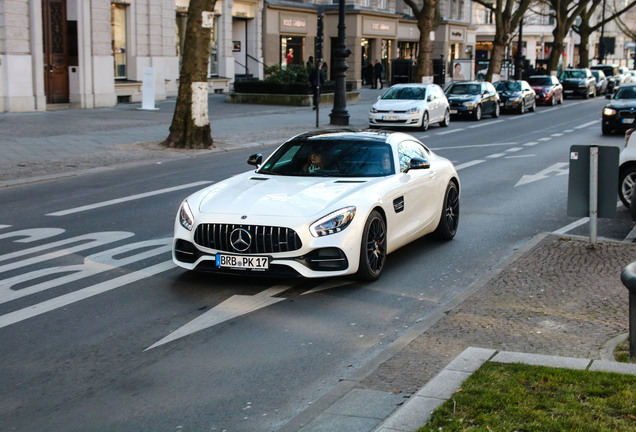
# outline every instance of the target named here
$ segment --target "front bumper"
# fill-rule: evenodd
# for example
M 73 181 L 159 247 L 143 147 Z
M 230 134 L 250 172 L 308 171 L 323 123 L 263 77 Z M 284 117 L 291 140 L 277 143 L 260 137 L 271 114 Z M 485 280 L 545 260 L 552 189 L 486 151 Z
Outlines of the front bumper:
M 518 111 L 520 108 L 522 104 L 522 100 L 523 99 L 520 98 L 516 99 L 500 99 L 500 102 L 499 102 L 501 110 L 508 111 Z
M 379 112 L 375 113 L 369 113 L 369 126 L 393 126 L 416 127 L 421 127 L 422 113 L 420 112 L 413 113 L 399 112 Z
M 297 277 L 314 278 L 340 276 L 354 274 L 358 269 L 362 226 L 358 226 L 363 218 L 355 218 L 347 228 L 338 233 L 316 238 L 309 233 L 308 224 L 285 224 L 294 227 L 300 238 L 302 245 L 297 249 L 284 252 L 271 250 L 261 253 L 246 253 L 230 252 L 226 249 L 220 250 L 204 246 L 195 234 L 197 227 L 190 231 L 184 228 L 176 218 L 175 222 L 174 235 L 172 247 L 172 257 L 175 264 L 185 269 L 237 275 L 263 277 Z M 220 267 L 217 262 L 217 255 L 245 258 L 267 258 L 268 266 L 267 270 L 246 268 L 242 264 L 235 267 Z M 260 221 L 256 222 L 271 225 L 271 221 Z M 235 227 L 241 227 L 239 223 Z
M 630 114 L 629 112 L 625 113 L 619 111 L 613 115 L 607 115 L 603 114 L 602 119 L 602 127 L 608 130 L 625 131 L 631 128 L 636 127 L 636 120 L 633 113 Z

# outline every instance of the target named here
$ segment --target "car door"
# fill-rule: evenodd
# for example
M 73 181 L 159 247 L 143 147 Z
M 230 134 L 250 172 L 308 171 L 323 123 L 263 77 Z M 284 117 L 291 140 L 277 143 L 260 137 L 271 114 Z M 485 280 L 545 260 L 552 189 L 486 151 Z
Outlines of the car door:
M 409 169 L 411 161 L 415 157 L 430 161 L 430 155 L 425 146 L 416 140 L 406 139 L 398 144 L 398 159 L 400 171 L 399 188 L 401 194 L 393 200 L 396 213 L 399 208 L 398 223 L 390 228 L 397 244 L 404 244 L 420 236 L 423 230 L 438 216 L 439 206 L 436 189 L 438 189 L 437 184 L 440 181 L 434 167 L 423 169 Z
M 435 123 L 441 121 L 442 117 L 440 106 L 441 105 L 438 93 L 436 91 L 435 85 L 429 85 L 426 90 L 427 92 L 426 100 L 427 100 L 430 107 L 430 121 Z
M 522 93 L 525 103 L 526 107 L 530 107 L 534 104 L 535 96 L 534 92 L 530 86 L 526 81 L 522 81 L 521 83 Z

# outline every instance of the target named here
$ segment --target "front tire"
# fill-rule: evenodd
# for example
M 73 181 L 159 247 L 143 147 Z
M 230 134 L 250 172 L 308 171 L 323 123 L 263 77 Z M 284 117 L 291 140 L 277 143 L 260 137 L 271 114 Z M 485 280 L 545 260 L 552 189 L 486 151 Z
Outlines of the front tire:
M 522 100 L 520 106 L 519 113 L 520 115 L 524 114 L 526 110 L 525 107 L 525 102 L 526 101 Z
M 387 243 L 386 234 L 386 224 L 380 213 L 376 210 L 371 212 L 364 226 L 360 248 L 360 259 L 358 271 L 356 275 L 358 280 L 369 282 L 377 280 L 381 275 L 383 271 L 386 258 Z
M 630 208 L 632 195 L 636 184 L 636 166 L 631 166 L 621 170 L 619 177 L 619 189 L 618 191 L 620 200 L 622 201 L 626 208 Z
M 424 131 L 428 130 L 429 124 L 429 119 L 428 112 L 425 111 L 422 116 L 420 130 Z
M 498 101 L 495 106 L 495 108 L 492 114 L 492 118 L 498 118 L 500 115 L 500 106 Z
M 482 110 L 481 105 L 477 105 L 477 106 L 473 114 L 473 120 L 478 121 L 481 119 L 482 115 Z
M 439 224 L 434 232 L 435 237 L 444 240 L 449 240 L 453 239 L 457 231 L 459 220 L 460 209 L 459 202 L 459 191 L 457 185 L 451 181 L 447 187 L 443 203 L 442 211 Z

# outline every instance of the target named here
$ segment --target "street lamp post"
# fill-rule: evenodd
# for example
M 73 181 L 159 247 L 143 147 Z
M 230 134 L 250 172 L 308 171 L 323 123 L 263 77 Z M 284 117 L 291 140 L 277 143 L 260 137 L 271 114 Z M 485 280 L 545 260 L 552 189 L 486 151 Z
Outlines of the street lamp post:
M 518 42 L 517 53 L 515 57 L 515 79 L 518 80 L 522 79 L 521 68 L 522 70 L 522 57 L 523 43 L 522 39 L 523 35 L 523 18 L 520 19 L 519 26 L 519 31 Z
M 335 84 L 334 105 L 330 117 L 331 119 L 330 124 L 335 125 L 349 125 L 349 120 L 350 116 L 346 107 L 346 71 L 349 67 L 345 60 L 352 52 L 346 47 L 345 38 L 345 0 L 339 0 L 339 13 L 338 36 L 334 52 L 334 64 L 333 68 L 335 77 Z

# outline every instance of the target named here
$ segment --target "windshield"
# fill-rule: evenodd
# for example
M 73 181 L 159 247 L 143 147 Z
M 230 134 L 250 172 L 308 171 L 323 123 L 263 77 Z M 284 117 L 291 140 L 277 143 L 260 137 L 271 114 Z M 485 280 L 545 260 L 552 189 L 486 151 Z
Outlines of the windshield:
M 463 95 L 479 95 L 481 91 L 481 86 L 478 84 L 453 84 L 446 90 L 446 94 Z
M 497 91 L 501 92 L 506 91 L 513 91 L 511 92 L 521 91 L 521 84 L 518 82 L 505 81 L 501 81 L 494 84 L 494 85 Z
M 392 87 L 383 95 L 381 99 L 386 100 L 425 100 L 426 91 L 426 87 Z
M 299 137 L 291 140 L 281 146 L 265 163 L 258 171 L 258 173 L 288 176 L 356 177 L 376 177 L 394 174 L 394 168 L 393 157 L 390 145 L 372 138 L 358 137 L 345 139 L 338 135 L 324 136 L 316 137 Z
M 527 80 L 531 86 L 548 86 L 552 85 L 552 83 L 550 77 L 545 76 L 547 77 L 531 77 Z
M 583 71 L 577 70 L 573 70 L 571 71 L 566 71 L 561 75 L 562 79 L 569 79 L 573 78 L 578 79 L 585 79 L 587 74 Z
M 614 75 L 614 68 L 611 66 L 607 66 L 609 67 L 595 67 L 595 69 L 600 70 L 602 70 L 606 76 L 610 76 Z
M 627 87 L 625 86 L 621 86 L 617 91 L 614 96 L 614 99 L 636 99 L 636 86 L 631 86 Z

